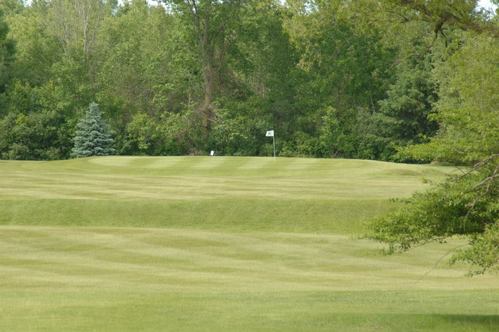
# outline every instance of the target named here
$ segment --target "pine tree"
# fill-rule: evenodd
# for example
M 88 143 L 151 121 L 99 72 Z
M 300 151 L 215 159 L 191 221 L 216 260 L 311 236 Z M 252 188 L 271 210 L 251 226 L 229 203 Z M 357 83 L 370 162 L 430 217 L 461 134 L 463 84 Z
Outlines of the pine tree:
M 86 114 L 78 123 L 76 133 L 74 139 L 74 146 L 71 155 L 75 157 L 100 156 L 113 154 L 114 150 L 112 147 L 113 141 L 108 126 L 102 118 L 100 110 L 97 103 L 91 103 Z

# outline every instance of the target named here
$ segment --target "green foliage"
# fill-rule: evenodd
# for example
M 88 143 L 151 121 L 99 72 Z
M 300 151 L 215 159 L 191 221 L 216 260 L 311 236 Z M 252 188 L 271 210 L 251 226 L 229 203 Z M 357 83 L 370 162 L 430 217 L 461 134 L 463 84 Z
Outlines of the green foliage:
M 228 155 L 257 155 L 270 156 L 272 152 L 265 148 L 265 144 L 270 141 L 265 137 L 265 133 L 271 126 L 270 116 L 262 111 L 263 105 L 259 103 L 257 98 L 252 98 L 245 103 L 237 102 L 224 102 L 224 108 L 219 109 L 210 139 L 210 150 L 215 150 L 217 154 Z
M 309 76 L 306 93 L 303 97 L 312 102 L 333 105 L 339 110 L 346 110 L 357 107 L 374 108 L 377 101 L 384 97 L 390 73 L 390 64 L 393 60 L 391 51 L 383 48 L 378 30 L 374 29 L 370 32 L 358 31 L 355 27 L 355 22 L 345 21 L 329 12 L 329 6 L 322 11 L 305 18 L 305 24 L 314 25 L 304 33 L 294 37 L 302 56 L 300 64 Z
M 5 91 L 6 85 L 11 77 L 10 68 L 14 60 L 15 50 L 15 46 L 14 41 L 7 36 L 9 29 L 5 20 L 3 12 L 0 7 L 0 95 Z
M 373 223 L 373 237 L 389 244 L 392 250 L 405 250 L 416 244 L 437 239 L 443 239 L 456 234 L 466 235 L 470 241 L 470 247 L 459 251 L 452 261 L 464 261 L 475 265 L 475 273 L 480 273 L 497 268 L 499 247 L 497 237 L 497 225 L 499 221 L 499 200 L 498 185 L 499 122 L 497 84 L 499 80 L 499 67 L 497 61 L 499 54 L 498 40 L 493 31 L 492 22 L 484 23 L 478 12 L 472 13 L 473 2 L 457 2 L 451 6 L 444 2 L 430 1 L 425 3 L 413 1 L 413 9 L 423 14 L 431 21 L 437 18 L 441 20 L 435 32 L 440 33 L 446 38 L 446 46 L 433 61 L 432 76 L 437 85 L 438 98 L 430 115 L 431 120 L 438 122 L 439 128 L 436 136 L 431 138 L 429 143 L 406 147 L 400 151 L 400 157 L 424 161 L 434 160 L 459 164 L 475 165 L 467 175 L 451 178 L 444 183 L 427 192 L 414 195 L 401 210 Z M 451 31 L 452 35 L 448 35 L 441 29 L 444 23 L 452 26 L 482 32 L 480 34 Z M 462 11 L 458 13 L 453 11 L 461 7 Z M 411 96 L 410 92 L 403 96 Z
M 59 88 L 49 82 L 45 86 L 35 88 L 17 81 L 8 89 L 6 103 L 9 107 L 6 116 L 0 120 L 0 157 L 4 159 L 27 159 L 31 160 L 42 159 L 59 159 L 69 157 L 71 142 L 71 133 L 73 126 L 65 114 L 66 104 Z
M 2 159 L 11 159 L 34 160 L 47 159 L 49 160 L 62 158 L 68 155 L 68 151 L 58 148 L 67 146 L 68 138 L 63 116 L 54 111 L 43 111 L 27 115 L 20 113 L 9 113 L 5 118 L 0 121 L 0 150 Z
M 451 262 L 463 261 L 474 266 L 475 270 L 471 271 L 471 274 L 482 274 L 488 270 L 495 270 L 499 269 L 499 222 L 497 221 L 494 223 L 487 226 L 483 234 L 473 236 L 470 242 L 470 247 L 461 250 L 452 258 Z
M 148 155 L 179 155 L 192 153 L 192 147 L 201 144 L 198 140 L 201 140 L 201 133 L 199 130 L 196 136 L 196 128 L 200 128 L 200 123 L 195 121 L 195 117 L 191 116 L 191 114 L 171 113 L 164 114 L 158 117 L 153 117 L 145 113 L 136 113 L 127 127 L 125 149 L 125 153 L 128 151 Z
M 136 113 L 127 127 L 127 144 L 132 145 L 130 148 L 136 151 L 141 154 L 145 154 L 154 155 L 155 149 L 155 143 L 159 140 L 159 135 L 158 130 L 153 119 L 144 113 Z
M 294 9 L 293 14 L 286 22 L 286 27 L 300 56 L 298 67 L 303 71 L 297 90 L 298 109 L 302 112 L 295 126 L 299 128 L 310 155 L 328 157 L 333 156 L 353 158 L 386 159 L 395 152 L 386 148 L 387 143 L 393 136 L 385 138 L 379 132 L 385 129 L 379 123 L 377 114 L 379 110 L 378 103 L 386 97 L 386 93 L 393 76 L 392 65 L 396 57 L 395 47 L 384 45 L 382 31 L 386 28 L 378 22 L 375 26 L 368 22 L 367 16 L 352 15 L 352 11 L 366 10 L 372 4 L 365 2 L 344 6 L 338 1 L 325 2 L 319 1 L 315 10 L 305 10 L 300 6 Z M 289 146 L 300 146 L 300 136 L 294 135 L 293 140 L 289 140 Z M 371 28 L 364 28 L 369 23 Z
M 74 138 L 74 148 L 72 149 L 71 156 L 76 157 L 101 156 L 113 154 L 115 150 L 112 147 L 113 141 L 107 125 L 103 119 L 98 105 L 94 103 L 91 103 L 88 110 L 83 118 L 78 123 L 76 127 L 76 132 Z
M 464 95 L 466 87 L 456 73 L 480 82 L 480 71 L 494 72 L 493 65 L 497 47 L 475 37 L 456 29 L 449 31 L 450 21 L 445 23 L 444 35 L 435 40 L 433 32 L 434 21 L 425 16 L 421 21 L 421 8 L 394 6 L 394 1 L 290 1 L 285 5 L 278 1 L 200 1 L 166 0 L 169 10 L 137 0 L 119 4 L 114 1 L 85 0 L 75 3 L 65 0 L 33 2 L 32 6 L 23 6 L 15 0 L 2 2 L 10 30 L 6 39 L 16 41 L 16 59 L 9 64 L 7 84 L 0 98 L 0 122 L 10 113 L 44 117 L 53 112 L 58 112 L 59 133 L 42 143 L 25 141 L 35 139 L 37 135 L 25 135 L 24 147 L 41 145 L 57 153 L 50 158 L 66 158 L 73 145 L 66 137 L 72 136 L 81 111 L 95 99 L 106 111 L 106 117 L 114 133 L 116 151 L 120 154 L 149 154 L 154 155 L 196 153 L 204 154 L 213 149 L 227 155 L 267 155 L 272 149 L 263 135 L 267 128 L 276 129 L 278 153 L 288 156 L 344 157 L 418 162 L 457 156 L 455 161 L 464 159 L 454 150 L 446 154 L 434 145 L 404 150 L 406 146 L 428 142 L 440 125 L 439 138 L 453 131 L 452 138 L 439 144 L 444 147 L 454 140 L 459 147 L 464 139 L 454 137 L 468 135 L 466 141 L 491 151 L 497 138 L 490 127 L 450 125 L 451 110 L 460 108 L 475 109 L 473 105 L 464 105 L 452 90 Z M 2 158 L 20 154 L 6 152 L 17 142 L 3 134 Z M 493 90 L 496 77 L 491 76 L 484 91 Z M 483 122 L 497 119 L 494 112 L 483 115 Z M 461 62 L 471 64 L 467 73 L 454 69 L 462 66 Z M 440 15 L 434 1 L 427 8 Z M 481 14 L 476 14 L 481 25 L 486 18 Z M 470 160 L 476 160 L 487 153 L 475 154 Z M 29 158 L 48 158 L 39 153 Z M 484 131 L 487 135 L 470 135 Z
M 499 104 L 499 96 L 497 92 L 497 82 L 499 82 L 499 67 L 497 63 L 499 56 L 499 40 L 485 36 L 472 36 L 468 35 L 464 46 L 452 55 L 434 71 L 438 81 L 440 98 L 436 105 L 436 113 L 432 116 L 440 125 L 440 130 L 438 134 L 429 144 L 416 146 L 404 151 L 404 153 L 419 159 L 431 159 L 443 161 L 473 163 L 499 152 L 499 114 L 496 109 Z
M 384 157 L 396 159 L 395 152 L 402 147 L 415 144 L 425 143 L 436 133 L 438 126 L 436 121 L 430 118 L 433 110 L 433 105 L 437 100 L 437 89 L 432 72 L 435 54 L 439 47 L 432 47 L 428 38 L 428 25 L 420 22 L 412 22 L 405 27 L 406 33 L 398 36 L 399 39 L 406 38 L 403 43 L 397 43 L 400 50 L 396 67 L 395 81 L 387 91 L 387 98 L 379 102 L 381 114 L 377 117 L 378 127 L 384 131 L 378 134 L 388 140 L 390 152 Z
M 100 63 L 97 78 L 100 89 L 97 94 L 102 103 L 113 105 L 117 108 L 117 114 L 113 115 L 114 121 L 120 121 L 124 114 L 131 115 L 137 112 L 146 112 L 152 116 L 162 112 L 179 112 L 189 107 L 187 100 L 200 92 L 196 82 L 199 78 L 192 70 L 197 66 L 184 28 L 178 18 L 170 16 L 160 8 L 150 9 L 145 2 L 135 1 L 119 9 L 116 16 L 108 17 L 103 23 L 103 27 L 100 33 L 102 58 L 105 59 Z
M 47 103 L 22 97 L 13 86 L 5 92 L 0 118 L 8 112 L 28 114 L 35 112 L 47 113 L 57 109 L 64 121 L 65 136 L 72 135 L 80 111 L 95 99 L 104 108 L 114 133 L 117 153 L 158 155 L 162 154 L 205 153 L 213 148 L 223 154 L 246 155 L 266 155 L 271 149 L 263 134 L 271 126 L 278 135 L 278 149 L 283 155 L 332 156 L 378 159 L 393 159 L 397 147 L 427 136 L 432 132 L 420 133 L 420 107 L 412 108 L 427 96 L 419 97 L 419 76 L 411 70 L 422 67 L 417 59 L 424 52 L 404 53 L 410 31 L 404 31 L 403 36 L 387 44 L 385 34 L 392 34 L 389 24 L 383 22 L 390 15 L 382 11 L 376 14 L 377 19 L 360 13 L 371 13 L 377 5 L 367 0 L 353 3 L 319 2 L 314 11 L 298 10 L 297 2 L 288 6 L 272 0 L 239 2 L 229 1 L 166 1 L 172 10 L 149 6 L 143 1 L 133 1 L 118 5 L 112 1 L 85 0 L 74 3 L 66 0 L 38 1 L 27 7 L 11 1 L 6 5 L 11 38 L 17 42 L 17 55 L 12 67 L 13 85 L 30 87 L 31 96 L 42 94 Z M 73 145 L 66 140 L 50 140 L 48 144 L 64 158 Z M 412 58 L 417 64 L 405 66 L 406 74 L 400 75 L 398 88 L 393 87 L 395 63 L 408 63 Z M 330 121 L 337 123 L 333 126 L 324 122 L 324 109 L 336 109 Z M 413 101 L 401 102 L 401 94 L 417 89 Z M 383 99 L 389 105 L 385 122 L 379 113 Z M 387 91 L 394 91 L 387 100 Z
M 318 149 L 315 154 L 325 157 L 340 157 L 370 159 L 387 159 L 394 152 L 386 147 L 389 145 L 389 139 L 383 137 L 382 129 L 384 129 L 378 118 L 378 114 L 373 114 L 368 110 L 361 108 L 350 109 L 342 112 L 330 107 L 326 107 L 321 113 L 321 118 L 319 130 L 319 136 Z
M 465 175 L 455 176 L 425 192 L 418 193 L 406 201 L 403 207 L 385 217 L 376 220 L 372 225 L 372 237 L 389 244 L 391 252 L 398 250 L 406 250 L 415 245 L 435 240 L 441 240 L 454 235 L 472 235 L 471 248 L 461 252 L 455 259 L 471 262 L 478 265 L 482 271 L 494 267 L 499 263 L 497 253 L 499 249 L 496 229 L 499 222 L 499 179 L 498 174 L 499 166 L 498 155 L 477 165 Z M 490 252 L 496 252 L 495 256 Z
M 471 31 L 489 34 L 499 38 L 499 27 L 488 19 L 490 14 L 477 8 L 479 0 L 456 0 L 452 1 L 432 0 L 389 0 L 386 2 L 400 6 L 404 6 L 412 10 L 412 15 L 417 15 L 418 19 L 427 21 L 431 23 L 435 34 L 445 36 L 445 28 L 450 27 L 456 27 L 466 31 Z

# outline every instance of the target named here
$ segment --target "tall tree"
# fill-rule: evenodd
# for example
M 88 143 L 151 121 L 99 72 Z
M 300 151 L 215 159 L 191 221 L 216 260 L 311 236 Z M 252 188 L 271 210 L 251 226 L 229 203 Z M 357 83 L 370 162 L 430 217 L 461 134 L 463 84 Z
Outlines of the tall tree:
M 0 9 L 0 94 L 4 93 L 8 82 L 11 77 L 11 67 L 14 60 L 15 50 L 15 46 L 14 41 L 8 38 L 9 29 L 5 21 L 3 12 Z
M 433 74 L 435 58 L 438 58 L 439 48 L 431 36 L 429 23 L 415 21 L 392 27 L 398 31 L 392 34 L 393 40 L 387 42 L 397 49 L 397 53 L 395 65 L 395 79 L 387 91 L 387 97 L 379 102 L 380 112 L 377 117 L 379 124 L 381 135 L 389 141 L 389 152 L 388 159 L 396 157 L 395 152 L 402 147 L 409 145 L 427 142 L 436 132 L 438 128 L 437 122 L 431 118 L 434 103 L 438 100 L 437 89 L 437 84 Z
M 412 147 L 405 151 L 414 158 L 425 160 L 437 160 L 467 165 L 471 168 L 461 175 L 452 177 L 445 182 L 427 192 L 414 195 L 401 209 L 374 223 L 374 238 L 389 243 L 391 248 L 406 250 L 413 245 L 458 234 L 467 234 L 470 239 L 470 246 L 458 252 L 454 259 L 468 262 L 477 266 L 474 272 L 481 273 L 487 270 L 499 268 L 499 164 L 499 122 L 497 84 L 499 80 L 499 67 L 497 63 L 499 56 L 499 39 L 487 29 L 483 31 L 463 33 L 458 44 L 449 46 L 451 55 L 439 64 L 435 70 L 435 77 L 439 87 L 439 100 L 436 104 L 434 119 L 439 122 L 440 128 L 438 133 L 429 143 Z
M 226 69 L 226 58 L 227 50 L 231 42 L 234 26 L 237 25 L 240 11 L 243 4 L 248 1 L 234 0 L 163 0 L 163 2 L 168 4 L 184 18 L 189 26 L 193 36 L 193 42 L 197 49 L 201 64 L 202 77 L 203 83 L 203 98 L 198 108 L 205 130 L 209 133 L 215 113 L 214 108 L 214 101 L 224 85 L 224 76 Z
M 33 0 L 30 6 L 22 6 L 20 0 L 3 0 L 0 4 L 6 11 L 10 39 L 16 40 L 16 59 L 10 66 L 10 80 L 3 98 L 1 125 L 14 135 L 2 135 L 2 155 L 14 158 L 67 158 L 72 147 L 70 139 L 76 124 L 90 102 L 96 100 L 105 112 L 115 133 L 115 145 L 119 153 L 134 154 L 200 153 L 211 147 L 228 154 L 268 154 L 269 146 L 261 133 L 272 126 L 279 132 L 278 148 L 285 155 L 332 156 L 393 159 L 397 148 L 412 143 L 424 142 L 434 133 L 436 117 L 428 121 L 427 114 L 434 113 L 435 92 L 439 85 L 444 86 L 435 76 L 438 59 L 447 62 L 447 51 L 459 49 L 462 38 L 450 19 L 442 27 L 450 49 L 434 39 L 434 18 L 408 5 L 400 9 L 395 0 L 287 0 L 162 0 L 163 6 L 150 6 L 143 0 L 119 2 L 112 0 Z M 50 124 L 41 136 L 30 130 L 36 122 Z M 481 24 L 490 25 L 483 14 L 476 14 Z M 434 1 L 426 1 L 424 5 L 435 12 Z
M 300 109 L 306 110 L 301 118 L 303 137 L 309 136 L 307 154 L 326 156 L 338 156 L 356 158 L 381 158 L 378 148 L 379 143 L 373 139 L 377 133 L 374 127 L 369 125 L 371 116 L 379 110 L 378 102 L 386 97 L 386 91 L 392 79 L 393 71 L 394 51 L 382 43 L 383 25 L 370 24 L 370 28 L 366 28 L 368 15 L 359 15 L 360 10 L 366 11 L 371 6 L 371 1 L 362 1 L 361 6 L 356 2 L 338 0 L 330 1 L 316 0 L 318 1 L 294 0 L 290 2 L 291 15 L 286 21 L 286 27 L 300 55 L 299 66 L 303 71 L 305 79 L 299 86 L 297 99 L 300 100 Z M 301 137 L 291 145 L 299 146 Z
M 87 60 L 95 50 L 98 32 L 106 13 L 106 1 L 100 0 L 81 0 L 77 1 L 63 0 L 51 0 L 49 15 L 52 26 L 52 30 L 59 40 L 66 53 L 69 53 L 79 48 Z

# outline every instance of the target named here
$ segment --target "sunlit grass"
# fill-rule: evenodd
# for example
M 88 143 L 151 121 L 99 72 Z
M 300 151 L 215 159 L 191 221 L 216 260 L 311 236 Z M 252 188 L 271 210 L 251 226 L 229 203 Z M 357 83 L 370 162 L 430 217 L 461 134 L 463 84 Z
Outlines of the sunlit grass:
M 379 244 L 359 237 L 365 230 L 363 222 L 396 206 L 389 198 L 405 197 L 428 186 L 428 181 L 441 181 L 452 168 L 349 160 L 173 157 L 164 158 L 110 157 L 53 162 L 0 162 L 0 331 L 346 331 L 419 331 L 423 330 L 456 331 L 495 331 L 499 323 L 499 280 L 497 275 L 465 277 L 467 266 L 448 266 L 447 259 L 452 250 L 466 244 L 464 239 L 455 238 L 444 244 L 430 244 L 399 255 L 385 256 Z

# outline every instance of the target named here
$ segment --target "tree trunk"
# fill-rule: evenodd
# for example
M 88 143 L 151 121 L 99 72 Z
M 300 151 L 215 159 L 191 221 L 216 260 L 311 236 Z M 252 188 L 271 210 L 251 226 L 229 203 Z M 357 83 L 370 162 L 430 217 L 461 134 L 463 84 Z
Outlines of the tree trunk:
M 213 99 L 216 93 L 217 75 L 215 64 L 213 39 L 212 41 L 209 34 L 210 23 L 209 15 L 205 15 L 203 19 L 203 23 L 200 27 L 200 45 L 203 70 L 203 100 L 198 109 L 202 119 L 203 126 L 207 134 L 209 133 L 213 119 L 214 112 L 213 111 Z

